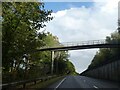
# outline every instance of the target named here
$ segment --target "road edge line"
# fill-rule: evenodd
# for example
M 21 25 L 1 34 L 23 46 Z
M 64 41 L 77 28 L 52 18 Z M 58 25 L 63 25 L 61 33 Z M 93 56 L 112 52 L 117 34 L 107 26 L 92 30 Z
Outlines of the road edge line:
M 98 87 L 94 85 L 93 87 L 97 89 L 100 89 Z
M 56 86 L 54 90 L 55 90 L 67 79 L 65 78 L 63 79 L 62 80 L 57 86 Z

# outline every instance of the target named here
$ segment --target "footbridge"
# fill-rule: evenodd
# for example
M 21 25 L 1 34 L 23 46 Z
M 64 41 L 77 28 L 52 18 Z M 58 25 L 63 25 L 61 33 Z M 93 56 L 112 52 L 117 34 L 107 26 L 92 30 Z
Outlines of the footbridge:
M 51 51 L 51 74 L 53 74 L 54 59 L 55 55 L 54 54 L 55 51 L 61 51 L 76 50 L 86 49 L 99 48 L 120 48 L 120 42 L 117 41 L 117 40 L 113 42 L 114 41 L 109 42 L 109 43 L 104 39 L 100 40 L 91 40 L 87 41 L 75 42 L 69 42 L 59 43 L 53 46 L 48 46 L 42 47 L 34 51 L 34 52 L 47 51 Z
M 65 42 L 57 44 L 53 46 L 48 46 L 42 47 L 36 50 L 39 51 L 48 51 L 46 50 L 53 51 L 57 51 L 70 50 L 74 50 L 85 49 L 100 48 L 116 48 L 120 47 L 120 42 L 116 41 L 112 42 L 112 41 L 108 43 L 105 39 L 101 39 L 103 40 L 91 40 L 87 41 L 75 42 Z

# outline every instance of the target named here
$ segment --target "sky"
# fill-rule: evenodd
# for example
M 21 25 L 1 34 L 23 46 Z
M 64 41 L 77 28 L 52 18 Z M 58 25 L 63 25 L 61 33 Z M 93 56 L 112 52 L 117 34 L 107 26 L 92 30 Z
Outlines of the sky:
M 106 36 L 108 36 L 117 29 L 118 10 L 118 0 L 105 0 L 101 2 L 100 1 L 92 0 L 92 2 L 90 2 L 90 0 L 87 1 L 89 2 L 72 2 L 74 1 L 68 2 L 45 2 L 45 9 L 49 10 L 53 10 L 52 17 L 53 15 L 54 19 L 48 23 L 47 22 L 47 27 L 44 29 L 47 31 L 51 32 L 51 33 L 59 38 L 60 42 L 76 42 L 92 40 L 98 40 L 105 39 Z M 69 57 L 71 62 L 73 63 L 77 72 L 80 73 L 86 69 L 91 62 L 98 49 L 88 49 L 84 50 L 77 50 L 69 51 L 70 57 Z
M 91 2 L 79 2 L 81 3 L 75 2 L 45 2 L 45 9 L 48 10 L 53 10 L 54 13 L 62 10 L 69 9 L 75 7 L 73 8 L 77 7 L 75 8 L 85 6 L 87 8 L 93 5 L 95 3 Z

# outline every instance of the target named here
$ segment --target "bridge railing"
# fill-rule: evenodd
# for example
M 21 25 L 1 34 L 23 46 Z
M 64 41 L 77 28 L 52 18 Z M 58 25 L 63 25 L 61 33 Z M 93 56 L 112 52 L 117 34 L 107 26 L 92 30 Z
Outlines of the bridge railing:
M 108 43 L 105 39 L 100 39 L 102 40 L 91 40 L 87 41 L 73 42 L 65 42 L 57 44 L 53 46 L 45 46 L 38 49 L 41 49 L 54 48 L 64 47 L 77 46 L 89 45 L 93 45 L 104 44 L 120 44 L 117 40 L 114 40 Z
M 76 46 L 89 45 L 101 44 L 105 44 L 106 42 L 104 39 L 102 40 L 95 40 L 87 41 L 75 42 L 67 42 L 61 44 L 64 46 Z
M 45 46 L 40 48 L 40 49 L 49 48 L 53 48 L 64 47 L 77 46 L 90 45 L 102 44 L 106 44 L 107 43 L 105 39 L 101 39 L 103 40 L 93 40 L 87 41 L 73 42 L 65 42 L 57 44 L 53 46 Z

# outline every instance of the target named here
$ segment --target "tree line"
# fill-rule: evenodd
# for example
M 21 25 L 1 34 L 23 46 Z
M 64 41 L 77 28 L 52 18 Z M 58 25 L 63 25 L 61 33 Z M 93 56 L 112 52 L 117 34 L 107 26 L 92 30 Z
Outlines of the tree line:
M 47 26 L 46 25 L 45 23 L 50 21 L 54 18 L 51 16 L 52 10 L 45 10 L 44 7 L 44 3 L 38 2 L 2 2 L 2 19 L 1 17 L 2 25 L 2 75 L 3 83 L 16 81 L 21 80 L 36 78 L 43 76 L 46 76 L 51 74 L 51 51 L 33 52 L 34 51 L 41 48 L 41 47 L 48 46 L 60 45 L 59 38 L 58 40 L 57 36 L 52 35 L 52 33 L 43 31 L 41 29 Z M 69 57 L 68 52 L 69 51 L 59 51 L 61 52 L 56 51 L 54 61 L 55 59 L 54 66 L 54 74 L 66 74 L 75 73 L 75 69 L 73 64 L 72 64 L 68 58 Z M 28 52 L 32 51 L 31 52 L 31 53 Z
M 120 60 L 120 48 L 101 48 L 101 50 L 100 48 L 98 52 L 96 52 L 96 54 L 93 59 L 91 63 L 88 67 L 88 70 L 94 68 L 98 67 L 102 65 L 104 65 L 111 62 L 118 60 Z M 107 36 L 106 38 L 106 42 L 109 43 L 120 43 L 120 35 L 119 30 L 114 32 L 110 35 L 112 36 Z M 118 26 L 120 26 L 120 23 L 118 23 Z

